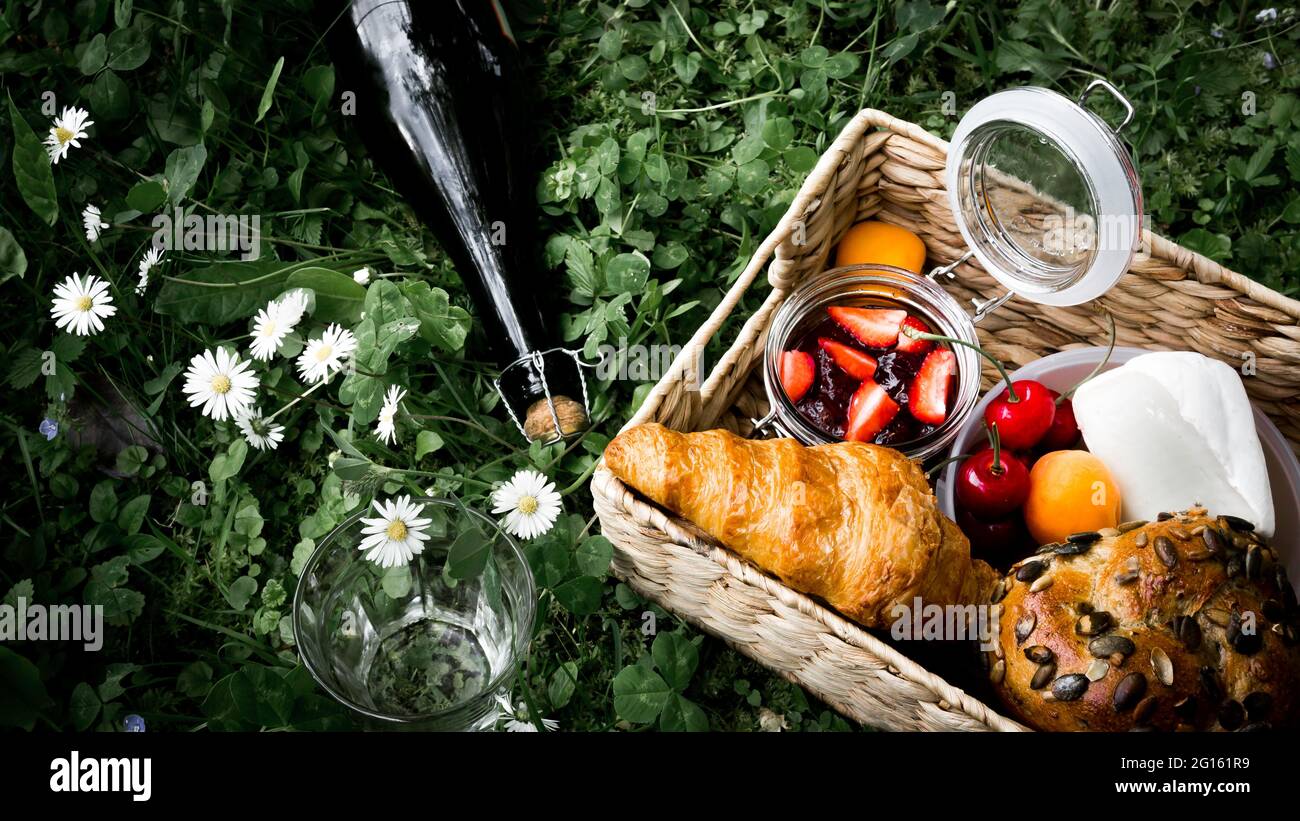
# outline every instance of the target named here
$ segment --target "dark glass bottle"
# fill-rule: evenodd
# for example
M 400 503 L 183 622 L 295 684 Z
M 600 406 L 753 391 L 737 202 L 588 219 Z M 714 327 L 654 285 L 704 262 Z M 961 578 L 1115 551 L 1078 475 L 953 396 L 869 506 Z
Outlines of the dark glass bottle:
M 534 179 L 527 172 L 523 148 L 532 134 L 523 115 L 517 49 L 500 5 L 489 0 L 353 0 L 339 16 L 343 4 L 326 2 L 320 8 L 330 10 L 328 44 L 340 78 L 339 90 L 356 92 L 355 122 L 372 157 L 435 235 L 451 258 L 474 301 L 490 346 L 503 368 L 497 387 L 512 417 L 530 439 L 553 438 L 557 424 L 564 435 L 586 427 L 585 391 L 577 359 L 556 346 L 541 308 L 549 285 L 536 264 Z

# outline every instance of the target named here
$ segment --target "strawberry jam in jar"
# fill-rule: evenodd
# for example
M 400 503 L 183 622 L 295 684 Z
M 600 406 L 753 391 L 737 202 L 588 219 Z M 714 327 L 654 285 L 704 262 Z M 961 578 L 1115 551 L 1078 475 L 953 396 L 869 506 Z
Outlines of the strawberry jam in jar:
M 880 265 L 859 265 L 832 269 L 804 283 L 776 312 L 766 343 L 764 381 L 772 411 L 764 421 L 778 434 L 811 445 L 847 440 L 865 441 L 893 448 L 922 461 L 944 450 L 964 425 L 978 397 L 980 372 L 977 354 L 968 347 L 910 337 L 907 328 L 976 343 L 974 324 L 956 300 L 929 278 L 904 269 Z

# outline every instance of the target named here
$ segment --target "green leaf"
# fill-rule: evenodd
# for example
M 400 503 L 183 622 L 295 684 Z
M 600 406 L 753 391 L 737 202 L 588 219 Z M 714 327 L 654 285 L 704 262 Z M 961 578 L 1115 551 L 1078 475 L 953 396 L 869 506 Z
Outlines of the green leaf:
M 151 498 L 150 494 L 142 494 L 133 498 L 120 508 L 117 518 L 117 525 L 120 530 L 129 535 L 137 534 L 143 525 Z
M 600 579 L 589 576 L 579 576 L 554 588 L 552 592 L 558 602 L 567 610 L 577 616 L 585 616 L 596 612 L 600 608 L 604 586 Z
M 94 74 L 105 66 L 108 54 L 107 37 L 101 33 L 95 36 L 86 46 L 79 61 L 78 66 L 82 74 L 89 76 Z
M 771 119 L 764 123 L 761 131 L 763 140 L 768 147 L 778 150 L 784 149 L 792 142 L 794 135 L 794 128 L 792 122 L 787 118 L 782 117 Z
M 195 661 L 185 667 L 177 678 L 177 689 L 186 695 L 195 698 L 207 692 L 210 687 L 214 669 L 204 661 Z
M 284 65 L 285 59 L 282 55 L 277 61 L 273 69 L 269 79 L 265 87 L 257 109 L 257 113 L 254 123 L 260 123 L 270 108 L 272 103 L 275 90 L 279 77 Z
M 303 87 L 318 106 L 329 101 L 333 94 L 335 86 L 335 72 L 333 66 L 328 64 L 311 67 L 303 75 Z
M 167 198 L 170 204 L 176 205 L 186 196 L 197 181 L 207 156 L 207 152 L 202 142 L 192 146 L 174 149 L 167 157 L 164 175 L 168 182 Z
M 145 180 L 136 183 L 127 193 L 126 198 L 127 205 L 132 209 L 144 213 L 150 213 L 167 200 L 167 192 L 162 183 L 154 180 Z
M 672 688 L 678 691 L 685 690 L 698 665 L 699 657 L 697 648 L 693 642 L 680 633 L 659 633 L 653 641 L 651 652 L 657 668 Z
M 408 594 L 412 586 L 411 571 L 409 565 L 399 565 L 385 569 L 381 581 L 381 587 L 390 598 L 397 599 L 402 599 Z
M 81 682 L 73 689 L 70 699 L 69 714 L 74 728 L 78 731 L 83 731 L 89 728 L 98 716 L 101 708 L 101 702 L 93 687 L 85 682 Z
M 293 272 L 311 266 L 309 262 L 287 263 L 277 260 L 221 262 L 186 272 L 180 279 L 169 279 L 164 282 L 155 303 L 155 311 L 184 323 L 196 322 L 217 325 L 252 316 L 258 309 L 285 290 L 286 282 Z
M 571 660 L 563 662 L 552 674 L 548 682 L 547 689 L 548 699 L 552 708 L 557 710 L 566 706 L 576 691 L 578 672 L 577 662 Z
M 369 474 L 372 464 L 369 459 L 354 457 L 340 457 L 335 460 L 332 469 L 333 473 L 345 481 L 358 481 L 365 478 Z
M 23 277 L 28 266 L 28 262 L 24 251 L 10 231 L 4 227 L 0 227 L 0 285 L 13 277 Z
M 417 460 L 421 459 L 426 455 L 430 453 L 434 453 L 442 447 L 444 443 L 440 435 L 433 431 L 424 430 L 417 435 L 416 442 L 416 451 L 415 455 Z
M 225 594 L 226 599 L 233 609 L 243 611 L 257 590 L 258 585 L 255 579 L 245 574 L 232 582 Z
M 50 160 L 40 141 L 9 97 L 8 106 L 14 141 L 11 165 L 17 187 L 24 201 L 48 225 L 54 225 L 58 215 L 58 206 Z
M 30 731 L 41 712 L 49 705 L 50 701 L 38 669 L 31 661 L 4 646 L 0 646 L 0 727 L 19 727 Z
M 127 555 L 131 564 L 138 565 L 146 564 L 159 556 L 166 548 L 162 540 L 150 535 L 137 533 L 124 540 L 127 550 Z
M 678 693 L 673 693 L 664 706 L 660 716 L 660 729 L 665 732 L 706 732 L 710 728 L 707 717 L 703 710 L 697 705 Z
M 419 323 L 419 336 L 443 351 L 451 353 L 462 350 L 471 325 L 471 316 L 462 308 L 451 305 L 447 292 L 440 288 L 432 288 L 426 281 L 409 280 L 400 288 L 408 300 Z
M 99 74 L 92 83 L 89 92 L 89 101 L 96 117 L 108 121 L 121 120 L 129 114 L 130 93 L 128 87 L 118 74 L 110 69 Z
M 581 572 L 586 575 L 598 578 L 602 578 L 607 574 L 613 554 L 613 547 L 607 538 L 601 535 L 594 535 L 587 538 L 579 545 L 575 553 L 576 564 Z
M 666 682 L 655 672 L 637 664 L 633 664 L 620 671 L 613 681 L 615 711 L 621 718 L 635 724 L 648 724 L 657 719 L 673 693 Z
M 309 288 L 315 295 L 316 306 L 312 315 L 315 320 L 327 323 L 337 322 L 351 325 L 359 320 L 367 290 L 349 276 L 338 271 L 320 267 L 308 267 L 295 271 L 286 282 L 286 288 Z
M 131 445 L 121 450 L 118 454 L 115 461 L 115 467 L 118 472 L 128 477 L 137 476 L 142 466 L 149 460 L 149 451 L 141 445 Z
M 645 255 L 639 252 L 617 254 L 605 267 L 606 288 L 615 293 L 625 293 L 638 294 L 646 285 L 650 269 L 650 261 Z
M 210 480 L 216 483 L 223 482 L 239 474 L 247 454 L 247 445 L 244 439 L 240 438 L 231 441 L 225 454 L 218 454 L 213 460 L 209 469 Z
M 150 45 L 146 36 L 136 28 L 121 28 L 114 31 L 108 38 L 107 46 L 109 54 L 108 67 L 116 71 L 129 71 L 140 67 L 148 60 L 150 53 Z
M 117 501 L 112 480 L 104 480 L 95 485 L 91 493 L 89 501 L 89 512 L 93 521 L 101 523 L 106 521 L 110 521 L 115 517 L 117 510 Z
M 1182 234 L 1178 241 L 1184 246 L 1213 260 L 1220 261 L 1225 260 L 1231 256 L 1231 239 L 1225 234 L 1214 234 L 1203 228 L 1194 228 Z
M 454 579 L 467 579 L 477 577 L 485 568 L 491 551 L 492 541 L 480 530 L 475 526 L 467 526 L 456 538 L 448 549 L 447 562 L 447 572 Z

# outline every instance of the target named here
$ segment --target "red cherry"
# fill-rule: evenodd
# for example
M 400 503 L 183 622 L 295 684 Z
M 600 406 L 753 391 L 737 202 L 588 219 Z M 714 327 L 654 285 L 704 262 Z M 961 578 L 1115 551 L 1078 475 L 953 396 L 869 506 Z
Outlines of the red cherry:
M 1017 515 L 991 521 L 978 519 L 965 509 L 959 508 L 957 512 L 957 524 L 970 541 L 973 557 L 981 558 L 997 567 L 1005 569 L 1021 558 L 1027 548 L 1029 539 L 1021 516 Z
M 963 462 L 958 471 L 955 491 L 958 502 L 969 512 L 980 519 L 991 520 L 1005 516 L 1017 510 L 1023 505 L 1029 494 L 1029 471 L 1019 459 L 1005 450 L 999 454 L 991 447 L 978 452 Z
M 1079 441 L 1080 431 L 1076 421 L 1071 399 L 1067 398 L 1057 401 L 1060 394 L 1049 389 L 1049 393 L 1055 404 L 1055 414 L 1051 425 L 1039 443 L 1043 450 L 1052 451 L 1072 448 Z
M 984 417 L 986 424 L 990 426 L 997 425 L 1003 448 L 1018 450 L 1031 448 L 1038 444 L 1051 426 L 1056 412 L 1055 402 L 1050 390 L 1040 383 L 1032 380 L 1013 381 L 1012 386 L 1017 401 L 1012 401 L 1010 390 L 1004 389 L 985 410 Z

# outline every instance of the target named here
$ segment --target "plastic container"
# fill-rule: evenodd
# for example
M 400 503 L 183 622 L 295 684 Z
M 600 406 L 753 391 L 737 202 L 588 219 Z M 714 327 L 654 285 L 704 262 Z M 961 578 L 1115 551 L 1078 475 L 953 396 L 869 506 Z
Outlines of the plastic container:
M 1284 436 L 1262 411 L 1252 406 L 1257 430 L 1263 450 L 1270 483 L 1276 518 L 1275 535 L 1271 542 L 1282 558 L 1295 586 L 1300 594 L 1300 464 Z M 1057 391 L 1067 390 L 1090 373 L 1105 354 L 1105 348 L 1095 347 L 1060 352 L 1037 360 L 1011 374 L 1013 379 L 1035 380 Z M 956 436 L 950 455 L 955 456 L 977 449 L 984 433 L 982 423 L 984 410 L 1006 385 L 1000 380 L 976 405 L 965 426 Z M 959 462 L 948 464 L 941 474 L 936 491 L 942 512 L 955 520 L 956 513 L 953 488 Z M 1150 351 L 1138 348 L 1116 347 L 1106 369 L 1110 370 Z

